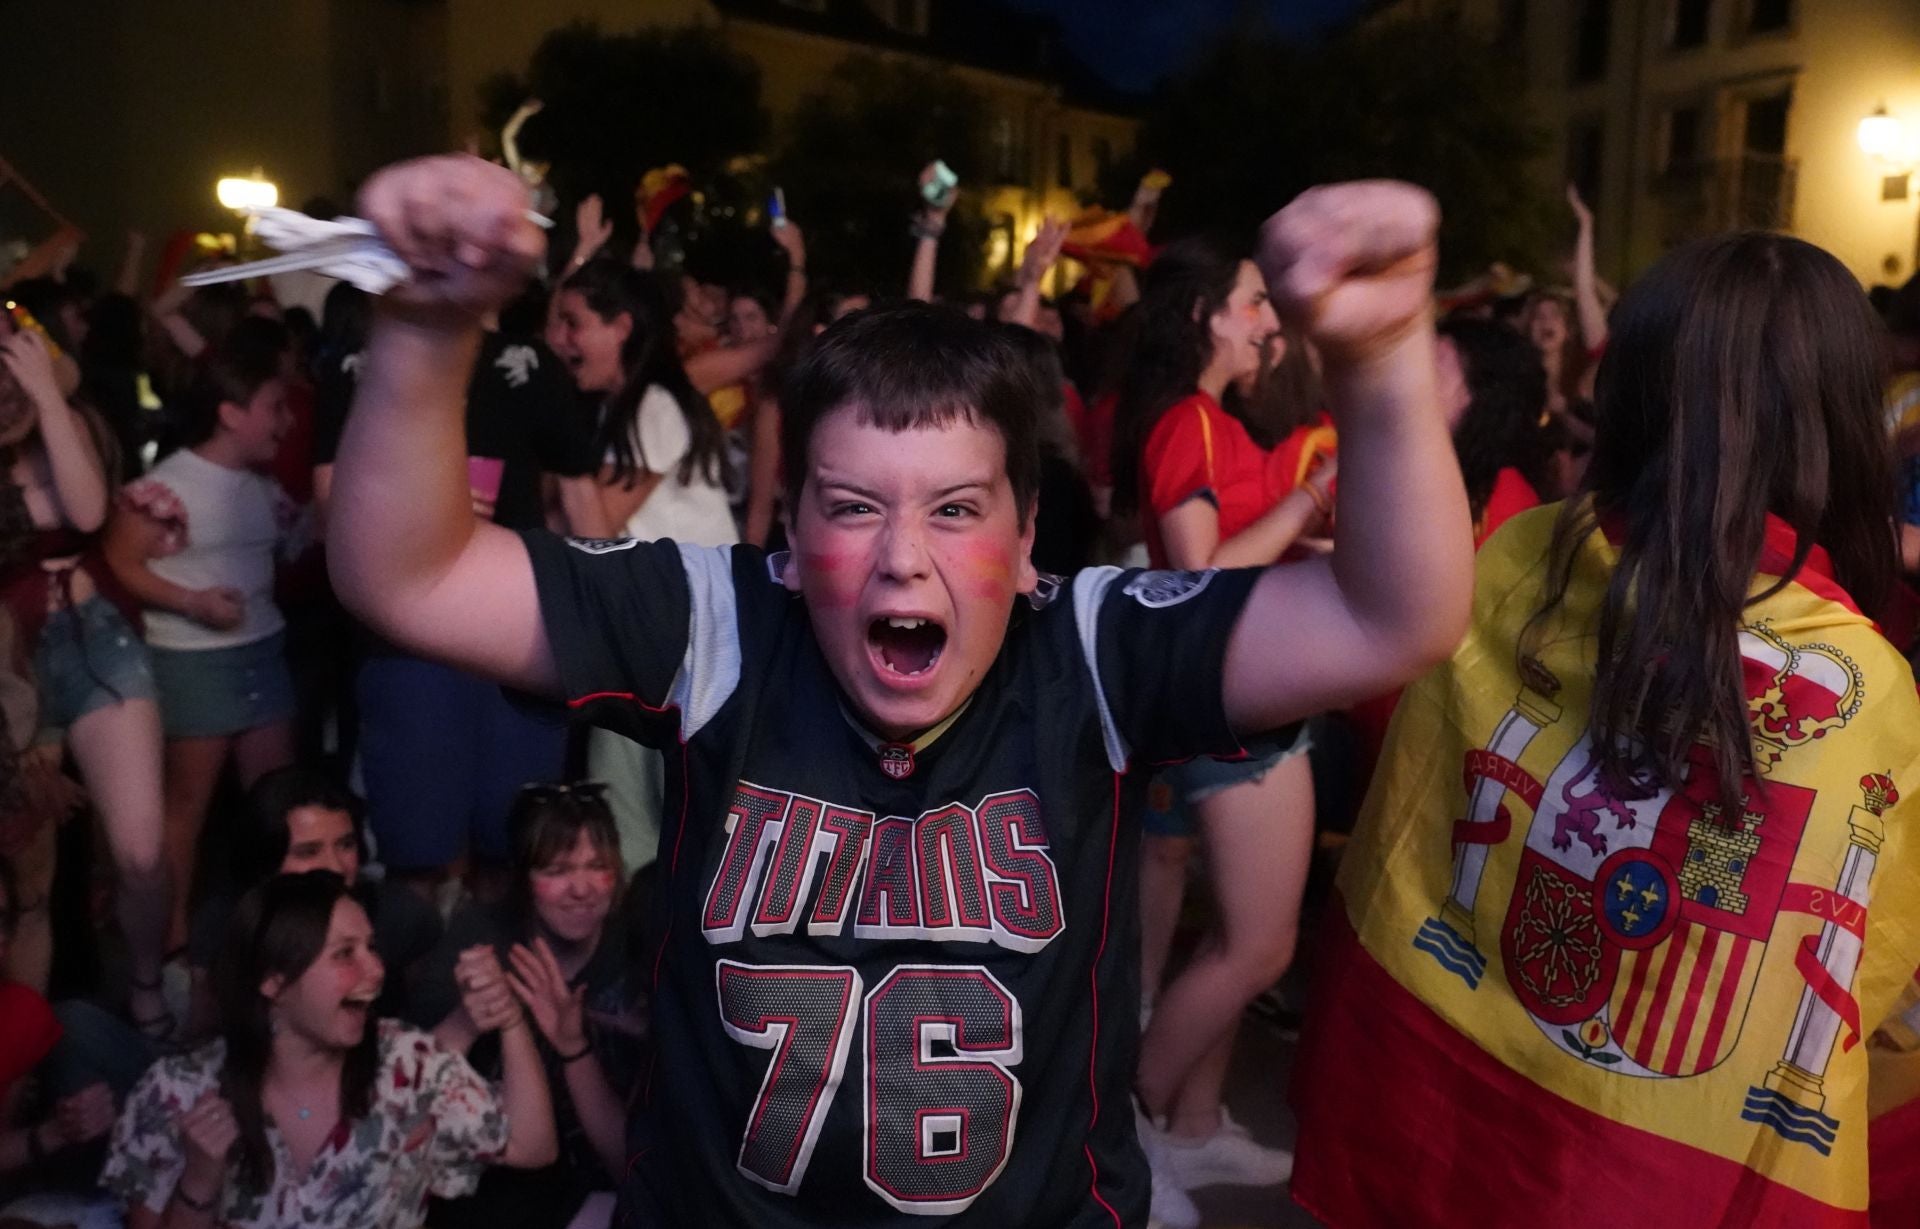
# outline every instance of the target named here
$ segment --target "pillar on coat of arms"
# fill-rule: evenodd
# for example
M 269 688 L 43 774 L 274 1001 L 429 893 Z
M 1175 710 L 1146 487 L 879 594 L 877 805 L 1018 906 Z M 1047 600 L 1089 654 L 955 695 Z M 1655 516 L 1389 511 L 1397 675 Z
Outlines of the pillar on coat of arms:
M 1840 1124 L 1825 1114 L 1824 1077 L 1843 1024 L 1857 1028 L 1857 1019 L 1845 1019 L 1841 1009 L 1852 988 L 1862 949 L 1860 932 L 1869 902 L 1870 883 L 1885 836 L 1884 812 L 1899 796 L 1890 777 L 1874 773 L 1860 780 L 1866 803 L 1849 811 L 1849 846 L 1834 888 L 1834 897 L 1851 905 L 1845 918 L 1829 916 L 1809 949 L 1814 966 L 1801 965 L 1807 980 L 1780 1062 L 1750 1091 L 1742 1118 L 1767 1124 L 1788 1140 L 1808 1143 L 1825 1155 Z

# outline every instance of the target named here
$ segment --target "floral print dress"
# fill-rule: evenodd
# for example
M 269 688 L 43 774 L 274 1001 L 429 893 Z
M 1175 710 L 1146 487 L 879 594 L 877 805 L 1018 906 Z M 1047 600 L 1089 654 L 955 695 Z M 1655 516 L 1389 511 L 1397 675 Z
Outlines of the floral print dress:
M 484 1167 L 502 1157 L 510 1128 L 496 1091 L 460 1056 L 443 1049 L 431 1036 L 387 1019 L 379 1024 L 380 1058 L 371 1111 L 362 1119 L 341 1122 L 303 1175 L 295 1175 L 292 1157 L 271 1121 L 265 1130 L 276 1168 L 272 1185 L 265 1191 L 243 1190 L 230 1178 L 217 1197 L 218 1224 L 238 1229 L 298 1226 L 306 1229 L 416 1229 L 424 1223 L 429 1197 L 453 1198 L 474 1192 Z M 162 1215 L 184 1168 L 184 1144 L 177 1120 L 204 1095 L 218 1089 L 226 1043 L 218 1040 L 195 1051 L 156 1062 L 134 1088 L 117 1123 L 101 1184 L 129 1209 L 137 1202 Z

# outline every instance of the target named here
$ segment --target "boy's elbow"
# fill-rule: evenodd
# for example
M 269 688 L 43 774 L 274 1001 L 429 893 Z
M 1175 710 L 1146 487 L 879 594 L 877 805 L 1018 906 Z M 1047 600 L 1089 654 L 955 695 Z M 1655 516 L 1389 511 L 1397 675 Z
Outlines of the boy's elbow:
M 328 552 L 327 565 L 332 588 L 342 607 L 378 635 L 397 641 L 402 638 L 396 625 L 401 619 L 406 600 L 398 586 L 380 583 L 379 579 L 353 551 L 335 549 Z
M 1402 673 L 1407 682 L 1421 677 L 1450 658 L 1466 636 L 1471 614 L 1471 587 L 1463 586 L 1457 595 L 1449 595 L 1446 599 L 1423 607 L 1418 616 L 1406 629 L 1402 637 Z

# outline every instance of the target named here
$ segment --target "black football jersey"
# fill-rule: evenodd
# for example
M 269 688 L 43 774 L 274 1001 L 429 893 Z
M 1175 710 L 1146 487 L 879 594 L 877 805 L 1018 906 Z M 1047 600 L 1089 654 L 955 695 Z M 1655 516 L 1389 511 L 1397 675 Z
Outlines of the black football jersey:
M 911 747 L 878 742 L 850 714 L 813 635 L 804 603 L 781 586 L 761 552 L 624 541 L 571 542 L 537 531 L 526 535 L 554 657 L 571 707 L 591 720 L 667 752 L 657 949 L 650 960 L 657 1059 L 636 1099 L 633 1154 L 621 1198 L 625 1223 L 648 1226 L 918 1226 L 933 1220 L 992 1229 L 1144 1225 L 1150 1186 L 1129 1103 L 1138 1039 L 1137 812 L 1150 765 L 1240 749 L 1222 708 L 1225 641 L 1258 573 L 1090 570 L 1014 613 L 1003 650 L 969 703 L 934 737 Z

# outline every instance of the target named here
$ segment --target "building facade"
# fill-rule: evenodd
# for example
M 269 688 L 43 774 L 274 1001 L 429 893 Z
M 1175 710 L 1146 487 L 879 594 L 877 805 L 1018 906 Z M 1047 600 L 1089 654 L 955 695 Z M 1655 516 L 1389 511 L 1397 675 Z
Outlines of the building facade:
M 583 19 L 613 30 L 709 24 L 761 68 L 764 100 L 777 126 L 850 54 L 872 54 L 952 73 L 977 91 L 987 106 L 995 165 L 988 181 L 969 184 L 996 225 L 994 248 L 1010 263 L 1046 212 L 1069 216 L 1107 163 L 1130 151 L 1136 124 L 1060 49 L 1052 24 L 984 0 L 272 0 L 88 0 L 78 4 L 29 4 L 8 16 L 10 96 L 34 100 L 32 107 L 0 109 L 0 153 L 95 240 L 86 260 L 111 268 L 121 230 L 141 226 L 229 227 L 233 218 L 213 201 L 215 180 L 260 169 L 291 206 L 321 194 L 342 201 L 364 174 L 396 158 L 462 147 L 478 135 L 482 83 L 497 72 L 520 72 L 547 31 Z M 0 184 L 0 240 L 48 225 Z
M 1452 16 L 1475 23 L 1525 63 L 1531 114 L 1554 141 L 1543 174 L 1578 184 L 1595 210 L 1602 272 L 1617 279 L 1629 279 L 1678 242 L 1697 235 L 1744 227 L 1788 230 L 1835 253 L 1864 283 L 1898 282 L 1915 273 L 1920 247 L 1920 4 L 1912 0 L 1398 0 L 1375 19 L 1407 13 Z M 1883 107 L 1902 133 L 1876 156 L 1861 148 L 1859 123 Z
M 762 99 L 773 119 L 777 144 L 784 124 L 850 54 L 874 56 L 950 74 L 977 94 L 986 106 L 992 166 L 983 182 L 968 183 L 993 227 L 987 264 L 1005 270 L 1015 262 L 1045 216 L 1071 217 L 1096 188 L 1106 167 L 1131 152 L 1137 127 L 1126 100 L 1115 97 L 1061 50 L 1054 24 L 986 0 L 651 0 L 643 5 L 627 0 L 446 0 L 452 30 L 445 73 L 454 109 L 450 121 L 455 134 L 477 131 L 481 83 L 497 73 L 522 69 L 545 32 L 573 21 L 592 20 L 607 30 L 694 24 L 716 26 L 730 47 L 754 61 L 761 73 Z

